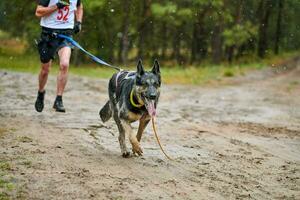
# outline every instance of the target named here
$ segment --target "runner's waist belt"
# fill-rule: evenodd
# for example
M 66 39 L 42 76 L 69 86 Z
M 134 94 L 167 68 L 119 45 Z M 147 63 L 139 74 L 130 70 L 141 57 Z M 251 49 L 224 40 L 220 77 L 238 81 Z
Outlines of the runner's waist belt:
M 42 27 L 42 33 L 45 34 L 49 35 L 53 35 L 54 33 L 59 34 L 69 35 L 73 35 L 74 32 L 73 29 L 55 29 L 44 27 Z

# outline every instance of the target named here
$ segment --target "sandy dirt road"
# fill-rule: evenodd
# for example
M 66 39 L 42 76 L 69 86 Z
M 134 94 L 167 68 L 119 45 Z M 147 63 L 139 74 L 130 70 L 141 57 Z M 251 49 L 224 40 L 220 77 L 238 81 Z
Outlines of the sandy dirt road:
M 299 59 L 284 67 L 254 72 L 244 77 L 228 79 L 226 86 L 196 86 L 164 85 L 158 110 L 157 123 L 159 135 L 166 150 L 176 161 L 168 161 L 159 150 L 150 125 L 146 130 L 141 143 L 144 153 L 142 157 L 121 158 L 120 153 L 116 126 L 112 120 L 105 124 L 100 123 L 98 112 L 107 99 L 107 80 L 98 80 L 71 76 L 65 94 L 64 103 L 67 109 L 65 114 L 56 113 L 51 109 L 55 94 L 55 77 L 50 77 L 47 88 L 45 109 L 43 113 L 35 113 L 33 105 L 35 100 L 37 81 L 37 75 L 0 71 L 0 164 L 6 163 L 8 167 L 1 169 L 2 179 L 13 183 L 12 189 L 0 192 L 10 199 L 176 199 L 300 199 L 300 61 Z

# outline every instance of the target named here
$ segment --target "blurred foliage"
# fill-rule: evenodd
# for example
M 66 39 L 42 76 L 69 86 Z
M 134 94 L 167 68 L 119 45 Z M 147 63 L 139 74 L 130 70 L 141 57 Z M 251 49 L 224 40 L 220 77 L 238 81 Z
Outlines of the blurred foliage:
M 257 35 L 257 27 L 252 24 L 249 22 L 246 23 L 242 25 L 240 24 L 235 25 L 232 27 L 224 30 L 223 34 L 224 38 L 224 43 L 226 46 L 230 46 L 235 45 L 240 46 L 245 43 L 252 38 L 256 37 Z
M 84 7 L 83 31 L 75 37 L 86 49 L 108 61 L 116 63 L 121 62 L 118 55 L 125 51 L 129 60 L 136 60 L 138 56 L 145 60 L 156 58 L 170 65 L 178 64 L 186 66 L 203 62 L 211 61 L 215 63 L 240 59 L 246 56 L 258 54 L 258 49 L 265 51 L 267 55 L 272 54 L 276 41 L 280 48 L 280 52 L 300 50 L 300 0 L 274 0 L 270 1 L 262 0 L 175 0 L 171 1 L 159 0 L 82 0 Z M 13 49 L 14 42 L 2 42 L 16 37 L 22 43 L 16 48 L 24 48 L 19 52 L 36 52 L 35 41 L 39 36 L 40 32 L 39 20 L 34 14 L 38 1 L 29 1 L 12 0 L 0 2 L 0 44 L 1 54 L 5 54 L 4 46 L 9 46 Z M 76 63 L 85 62 L 87 58 L 81 54 L 77 54 Z M 279 2 L 283 3 L 281 22 L 278 27 L 279 10 Z M 278 40 L 278 29 L 280 34 Z M 261 24 L 267 22 L 265 26 Z

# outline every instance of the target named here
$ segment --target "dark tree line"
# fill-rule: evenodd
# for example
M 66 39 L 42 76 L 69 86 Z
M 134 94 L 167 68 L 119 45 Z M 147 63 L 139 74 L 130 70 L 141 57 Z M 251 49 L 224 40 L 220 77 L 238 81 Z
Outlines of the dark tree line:
M 156 57 L 169 63 L 190 64 L 198 64 L 205 60 L 217 64 L 223 61 L 231 62 L 240 58 L 257 56 L 261 59 L 270 54 L 278 54 L 285 51 L 293 51 L 300 48 L 300 2 L 296 0 L 177 0 L 170 1 L 160 0 L 83 0 L 85 10 L 85 14 L 82 33 L 76 37 L 82 45 L 97 55 L 112 62 L 126 63 L 137 58 L 150 59 Z M 38 38 L 39 28 L 39 21 L 34 15 L 36 1 L 27 1 L 12 0 L 0 2 L 0 29 L 25 39 L 32 45 L 34 38 Z M 75 60 L 79 62 L 84 61 L 84 57 L 79 53 Z M 29 51 L 34 48 L 29 47 Z

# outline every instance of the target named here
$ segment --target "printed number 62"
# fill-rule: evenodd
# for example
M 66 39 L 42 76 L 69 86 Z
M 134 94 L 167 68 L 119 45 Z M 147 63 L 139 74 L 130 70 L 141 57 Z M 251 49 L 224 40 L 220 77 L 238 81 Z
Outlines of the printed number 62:
M 67 21 L 68 20 L 69 10 L 69 6 L 64 7 L 63 9 L 59 9 L 58 12 L 57 20 Z

